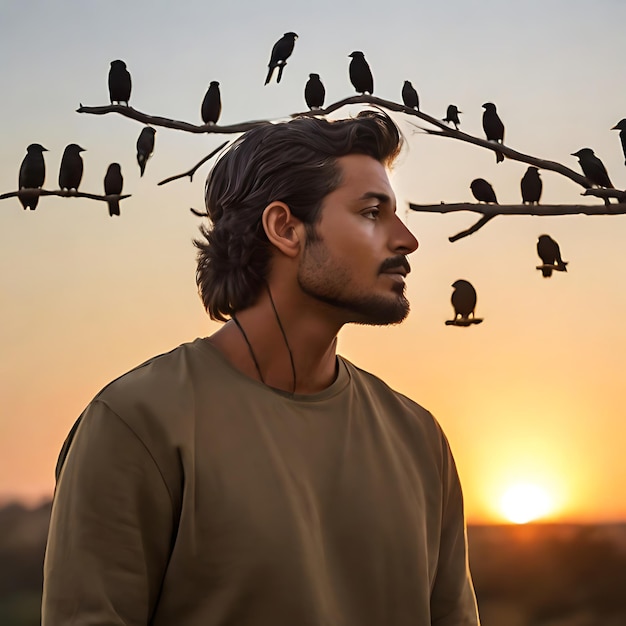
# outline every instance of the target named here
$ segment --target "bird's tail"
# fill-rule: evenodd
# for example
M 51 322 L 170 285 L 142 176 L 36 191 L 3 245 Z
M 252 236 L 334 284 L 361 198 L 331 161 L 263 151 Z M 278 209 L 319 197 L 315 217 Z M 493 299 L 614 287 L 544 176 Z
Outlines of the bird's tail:
M 118 216 L 120 215 L 120 208 L 119 201 L 115 200 L 112 200 L 108 201 L 108 207 L 110 217 L 115 215 Z
M 543 277 L 551 277 L 552 273 L 552 269 L 553 268 L 543 267 L 541 269 Z
M 35 210 L 38 204 L 39 198 L 40 197 L 36 195 L 32 196 L 27 196 L 18 193 L 18 197 L 22 205 L 24 210 L 28 209 Z
M 285 62 L 281 64 L 280 64 L 278 73 L 277 78 L 277 83 L 280 83 L 286 62 Z
M 137 160 L 140 168 L 140 176 L 142 177 L 144 174 L 147 162 L 147 160 L 146 156 L 142 154 L 138 154 L 137 156 Z
M 274 65 L 269 65 L 269 68 L 267 76 L 264 84 L 267 85 L 270 81 L 272 77 L 274 70 L 276 66 Z
M 560 271 L 567 272 L 567 262 L 559 261 L 557 264 L 558 270 Z
M 495 152 L 496 156 L 496 162 L 499 163 L 503 161 L 504 161 L 504 157 L 503 153 L 502 153 L 498 151 Z

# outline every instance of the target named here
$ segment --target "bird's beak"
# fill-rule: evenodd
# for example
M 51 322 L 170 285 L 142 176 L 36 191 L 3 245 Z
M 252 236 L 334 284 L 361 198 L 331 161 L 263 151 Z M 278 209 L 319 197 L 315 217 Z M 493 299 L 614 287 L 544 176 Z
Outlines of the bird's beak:
M 457 114 L 463 114 L 463 112 L 461 111 L 457 111 Z
M 618 126 L 617 125 L 613 127 L 612 126 L 611 130 L 619 130 Z

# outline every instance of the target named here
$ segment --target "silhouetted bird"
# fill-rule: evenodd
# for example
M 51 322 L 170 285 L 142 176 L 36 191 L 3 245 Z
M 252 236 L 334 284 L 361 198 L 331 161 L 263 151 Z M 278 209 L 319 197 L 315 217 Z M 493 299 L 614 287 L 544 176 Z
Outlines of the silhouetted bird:
M 299 36 L 293 32 L 287 32 L 275 43 L 272 49 L 270 59 L 268 66 L 269 70 L 265 82 L 265 86 L 269 83 L 276 67 L 279 68 L 277 79 L 277 83 L 280 83 L 285 64 L 287 60 L 292 53 L 295 45 L 295 41 Z
M 490 183 L 484 179 L 478 178 L 471 182 L 470 188 L 474 196 L 479 202 L 492 203 L 498 204 L 494 190 Z
M 474 318 L 474 312 L 477 300 L 477 295 L 473 286 L 466 280 L 460 279 L 451 284 L 454 289 L 451 297 L 451 301 L 455 312 L 455 322 L 459 316 L 466 321 L 470 315 Z
M 201 106 L 201 116 L 206 125 L 210 123 L 216 124 L 220 116 L 222 106 L 219 85 L 219 81 L 211 81 Z
M 42 188 L 45 178 L 45 165 L 43 153 L 48 150 L 38 143 L 34 143 L 27 146 L 27 153 L 21 164 L 18 177 L 18 185 L 19 189 L 28 188 Z M 36 209 L 39 200 L 39 196 L 26 197 L 18 194 L 18 197 L 24 209 L 28 208 L 32 210 Z
M 305 87 L 304 95 L 307 106 L 312 110 L 322 108 L 325 100 L 325 88 L 322 82 L 321 82 L 319 74 L 315 73 L 311 73 Z
M 373 77 L 369 66 L 362 51 L 354 51 L 349 55 L 352 59 L 349 65 L 349 74 L 350 80 L 356 91 L 361 94 L 373 94 Z
M 611 128 L 613 130 L 620 130 L 619 136 L 621 141 L 622 149 L 626 159 L 626 118 L 621 120 L 618 124 Z M 625 163 L 626 165 L 626 160 Z
M 523 204 L 538 204 L 542 193 L 542 181 L 540 177 L 538 168 L 533 166 L 529 166 L 520 183 Z
M 482 118 L 483 127 L 487 140 L 502 143 L 504 136 L 504 126 L 500 118 L 497 113 L 495 104 L 489 102 L 482 105 L 485 110 Z M 502 152 L 496 151 L 496 161 L 498 163 L 504 160 Z
M 537 252 L 544 265 L 556 265 L 560 271 L 567 271 L 566 267 L 567 263 L 562 260 L 559 246 L 557 242 L 548 235 L 544 234 L 539 236 L 537 244 Z M 552 274 L 552 268 L 546 267 L 541 267 L 542 275 L 549 278 Z
M 85 151 L 83 148 L 73 142 L 65 148 L 62 158 L 60 166 L 58 182 L 61 190 L 69 190 L 73 189 L 77 190 L 82 178 L 83 172 L 83 161 L 80 152 Z
M 402 99 L 405 106 L 409 108 L 419 110 L 419 97 L 417 92 L 410 81 L 406 80 L 404 83 L 402 91 Z
M 130 97 L 132 84 L 130 74 L 126 68 L 125 62 L 121 60 L 115 60 L 111 62 L 108 78 L 109 95 L 111 104 L 116 102 L 128 105 Z
M 583 148 L 572 154 L 578 158 L 582 170 L 585 176 L 594 184 L 600 187 L 615 188 L 610 180 L 605 167 L 600 159 L 596 157 L 592 149 L 588 148 Z
M 463 113 L 459 111 L 456 105 L 450 104 L 447 108 L 446 117 L 442 121 L 454 124 L 457 131 L 459 126 L 460 122 L 458 115 Z
M 147 126 L 142 129 L 136 144 L 137 152 L 137 159 L 140 169 L 140 177 L 144 174 L 147 162 L 154 150 L 156 129 Z
M 123 186 L 123 178 L 121 172 L 121 166 L 117 163 L 111 163 L 108 167 L 104 180 L 104 187 L 105 195 L 117 194 L 121 194 Z M 120 215 L 120 208 L 118 200 L 108 200 L 109 216 Z

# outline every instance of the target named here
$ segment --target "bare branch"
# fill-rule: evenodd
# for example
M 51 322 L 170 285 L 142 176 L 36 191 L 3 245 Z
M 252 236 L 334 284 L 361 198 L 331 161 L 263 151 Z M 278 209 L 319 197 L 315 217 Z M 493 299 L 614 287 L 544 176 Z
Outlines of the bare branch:
M 626 214 L 626 203 L 612 204 L 608 206 L 604 205 L 504 205 L 491 205 L 472 203 L 442 203 L 434 205 L 424 205 L 409 203 L 409 208 L 414 211 L 436 213 L 448 213 L 462 211 L 470 211 L 480 213 L 484 215 L 512 215 L 545 216 L 572 215 L 580 214 L 591 215 L 621 215 Z
M 50 190 L 31 188 L 25 188 L 17 191 L 0 194 L 0 200 L 8 198 L 21 196 L 27 198 L 46 196 L 71 197 L 84 198 L 106 202 L 110 201 L 121 200 L 131 197 L 131 194 L 120 194 L 100 195 L 82 192 L 62 190 Z
M 459 318 L 452 320 L 446 320 L 444 325 L 450 325 L 462 327 L 466 327 L 475 324 L 479 324 L 483 322 L 483 318 Z
M 537 271 L 538 270 L 549 269 L 554 271 L 567 272 L 567 267 L 566 269 L 567 262 L 564 262 L 563 265 L 541 264 L 543 265 L 536 266 Z
M 584 190 L 586 191 L 580 195 L 587 196 L 591 196 L 598 197 L 602 198 L 606 200 L 610 198 L 616 198 L 618 202 L 622 203 L 626 202 L 626 191 L 616 189 L 598 188 Z
M 439 136 L 451 137 L 501 153 L 512 160 L 523 162 L 541 169 L 553 171 L 562 175 L 582 186 L 586 188 L 592 187 L 593 183 L 583 175 L 557 162 L 539 158 L 519 152 L 503 144 L 475 137 L 461 131 L 450 128 L 446 128 L 439 131 L 424 129 L 427 133 Z
M 479 138 L 450 127 L 441 120 L 422 112 L 391 101 L 368 95 L 357 95 L 340 100 L 322 109 L 315 109 L 293 114 L 290 117 L 325 116 L 345 106 L 356 104 L 374 105 L 391 111 L 400 112 L 416 117 L 438 128 L 438 130 L 416 126 L 429 134 L 453 138 L 494 151 L 500 152 L 510 159 L 526 163 L 542 169 L 553 171 L 566 177 L 586 188 L 592 188 L 592 183 L 585 176 L 557 162 L 539 158 L 519 152 L 505 145 Z M 76 112 L 100 115 L 111 113 L 117 113 L 142 123 L 195 133 L 219 133 L 223 134 L 244 132 L 260 125 L 271 123 L 271 120 L 259 120 L 224 126 L 212 124 L 197 125 L 162 117 L 148 115 L 129 106 L 119 105 L 109 105 L 94 107 L 86 107 L 81 104 Z
M 214 124 L 208 124 L 198 125 L 163 117 L 149 115 L 139 111 L 129 106 L 121 105 L 109 105 L 93 107 L 88 107 L 81 104 L 77 110 L 78 113 L 84 113 L 96 115 L 102 115 L 110 113 L 118 113 L 129 118 L 152 126 L 163 127 L 197 134 L 212 133 L 221 134 L 240 133 L 270 122 L 267 120 L 249 121 L 231 125 L 222 126 Z
M 175 175 L 165 179 L 158 183 L 158 187 L 168 183 L 186 176 L 189 176 L 191 183 L 193 179 L 193 176 L 199 167 L 209 160 L 230 142 L 226 140 L 210 153 L 201 160 L 189 170 L 181 174 Z
M 596 206 L 586 205 L 505 205 L 466 203 L 456 203 L 432 205 L 420 205 L 409 202 L 409 209 L 420 212 L 447 213 L 462 211 L 470 211 L 483 214 L 482 218 L 477 221 L 473 226 L 448 238 L 451 243 L 476 232 L 497 215 L 551 216 L 584 214 L 589 215 L 626 215 L 626 203 Z
M 485 215 L 481 218 L 471 227 L 452 236 L 448 238 L 450 242 L 454 242 L 462 238 L 470 235 L 476 232 L 492 219 L 495 217 L 495 213 L 490 215 Z

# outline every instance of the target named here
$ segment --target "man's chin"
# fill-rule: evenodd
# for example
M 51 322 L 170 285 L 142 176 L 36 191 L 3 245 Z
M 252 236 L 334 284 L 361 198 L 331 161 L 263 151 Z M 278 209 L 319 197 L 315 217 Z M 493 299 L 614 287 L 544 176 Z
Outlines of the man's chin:
M 403 296 L 395 300 L 378 299 L 375 301 L 363 302 L 358 306 L 352 307 L 352 311 L 355 315 L 348 322 L 363 325 L 382 326 L 399 324 L 405 320 L 410 310 L 409 301 Z

